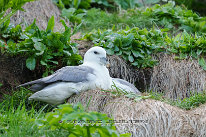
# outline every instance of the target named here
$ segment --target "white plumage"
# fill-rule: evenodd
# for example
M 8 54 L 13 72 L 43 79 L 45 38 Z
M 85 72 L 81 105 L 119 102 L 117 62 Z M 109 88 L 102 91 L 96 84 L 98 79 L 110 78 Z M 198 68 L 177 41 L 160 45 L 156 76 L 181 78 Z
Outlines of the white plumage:
M 72 94 L 84 91 L 91 89 L 98 89 L 96 88 L 105 89 L 109 89 L 111 88 L 112 80 L 106 67 L 107 60 L 106 57 L 106 52 L 103 48 L 99 47 L 93 47 L 87 51 L 84 57 L 84 61 L 82 65 L 76 66 L 70 66 L 64 67 L 58 70 L 53 74 L 47 77 L 43 78 L 33 81 L 20 85 L 20 86 L 24 86 L 33 84 L 33 85 L 30 90 L 36 91 L 38 91 L 28 98 L 30 99 L 28 100 L 37 100 L 49 103 L 54 105 L 62 103 L 67 98 L 71 96 Z
M 128 92 L 133 92 L 138 94 L 140 93 L 136 87 L 128 82 L 124 80 L 116 78 L 112 78 L 110 77 L 108 69 L 106 67 L 107 60 L 106 57 L 106 52 L 103 48 L 99 47 L 93 47 L 86 52 L 84 57 L 84 61 L 82 65 L 76 66 L 67 66 L 62 68 L 58 70 L 53 74 L 44 78 L 38 79 L 21 85 L 19 86 L 23 86 L 32 85 L 30 89 L 35 92 L 37 93 L 35 93 L 29 97 L 29 100 L 37 100 L 45 102 L 49 104 L 55 105 L 63 103 L 65 99 L 66 99 L 72 95 L 72 94 L 77 93 L 91 89 L 102 89 L 106 90 L 108 89 L 112 89 L 112 85 L 114 84 L 119 88 L 127 91 Z

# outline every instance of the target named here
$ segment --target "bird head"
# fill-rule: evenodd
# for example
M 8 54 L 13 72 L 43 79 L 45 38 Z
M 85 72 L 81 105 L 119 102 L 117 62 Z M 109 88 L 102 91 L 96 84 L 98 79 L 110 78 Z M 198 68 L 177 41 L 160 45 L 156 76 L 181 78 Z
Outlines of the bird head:
M 84 58 L 84 63 L 93 63 L 106 66 L 107 62 L 106 53 L 105 49 L 104 49 L 100 47 L 93 47 L 91 48 L 85 53 Z

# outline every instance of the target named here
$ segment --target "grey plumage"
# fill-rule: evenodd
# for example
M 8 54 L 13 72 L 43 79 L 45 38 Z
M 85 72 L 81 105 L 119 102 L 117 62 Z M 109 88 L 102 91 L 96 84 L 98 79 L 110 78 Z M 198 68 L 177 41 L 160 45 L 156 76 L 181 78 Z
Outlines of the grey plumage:
M 84 82 L 88 81 L 88 74 L 93 74 L 94 76 L 94 71 L 91 67 L 85 66 L 67 66 L 58 70 L 53 74 L 49 76 L 39 79 L 29 82 L 23 84 L 18 86 L 18 87 L 22 86 L 26 86 L 28 85 L 35 84 L 29 88 L 33 91 L 38 91 L 42 89 L 52 83 L 59 82 L 73 82 L 75 83 L 80 82 Z
M 118 84 L 116 85 L 118 88 L 119 84 L 120 84 L 132 89 L 133 92 L 139 94 L 140 94 L 140 91 L 132 84 L 122 79 L 116 78 L 112 78 L 112 82 L 113 80 L 114 84 Z M 120 88 L 122 88 L 121 86 Z

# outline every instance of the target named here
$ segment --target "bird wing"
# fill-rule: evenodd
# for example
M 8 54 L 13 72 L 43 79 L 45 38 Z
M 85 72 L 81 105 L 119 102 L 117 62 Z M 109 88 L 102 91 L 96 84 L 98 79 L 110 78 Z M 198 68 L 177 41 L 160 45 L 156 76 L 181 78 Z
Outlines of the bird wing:
M 112 78 L 113 83 L 114 82 L 117 82 L 121 84 L 129 87 L 132 88 L 133 92 L 138 93 L 139 95 L 140 92 L 134 85 L 130 83 L 125 80 L 117 78 Z
M 18 87 L 23 86 L 34 84 L 35 89 L 37 90 L 41 89 L 51 83 L 58 82 L 75 82 L 73 83 L 84 82 L 89 81 L 88 76 L 90 74 L 96 75 L 94 74 L 94 70 L 90 67 L 86 66 L 67 66 L 58 70 L 53 74 L 49 76 L 39 79 L 29 82 L 23 84 L 18 86 Z

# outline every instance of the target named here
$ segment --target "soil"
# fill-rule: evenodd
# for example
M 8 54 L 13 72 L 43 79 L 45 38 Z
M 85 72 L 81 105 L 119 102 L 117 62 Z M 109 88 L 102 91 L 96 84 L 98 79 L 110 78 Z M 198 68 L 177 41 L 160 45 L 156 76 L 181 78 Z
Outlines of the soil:
M 2 85 L 0 88 L 0 96 L 4 93 L 11 93 L 11 90 L 15 88 L 18 85 L 25 82 L 30 81 L 30 80 L 35 78 L 38 77 L 38 72 L 35 72 L 35 73 L 26 68 L 25 65 L 26 59 L 23 57 L 17 56 L 13 56 L 2 54 L 0 54 L 0 71 L 1 69 L 0 78 L 0 82 Z

